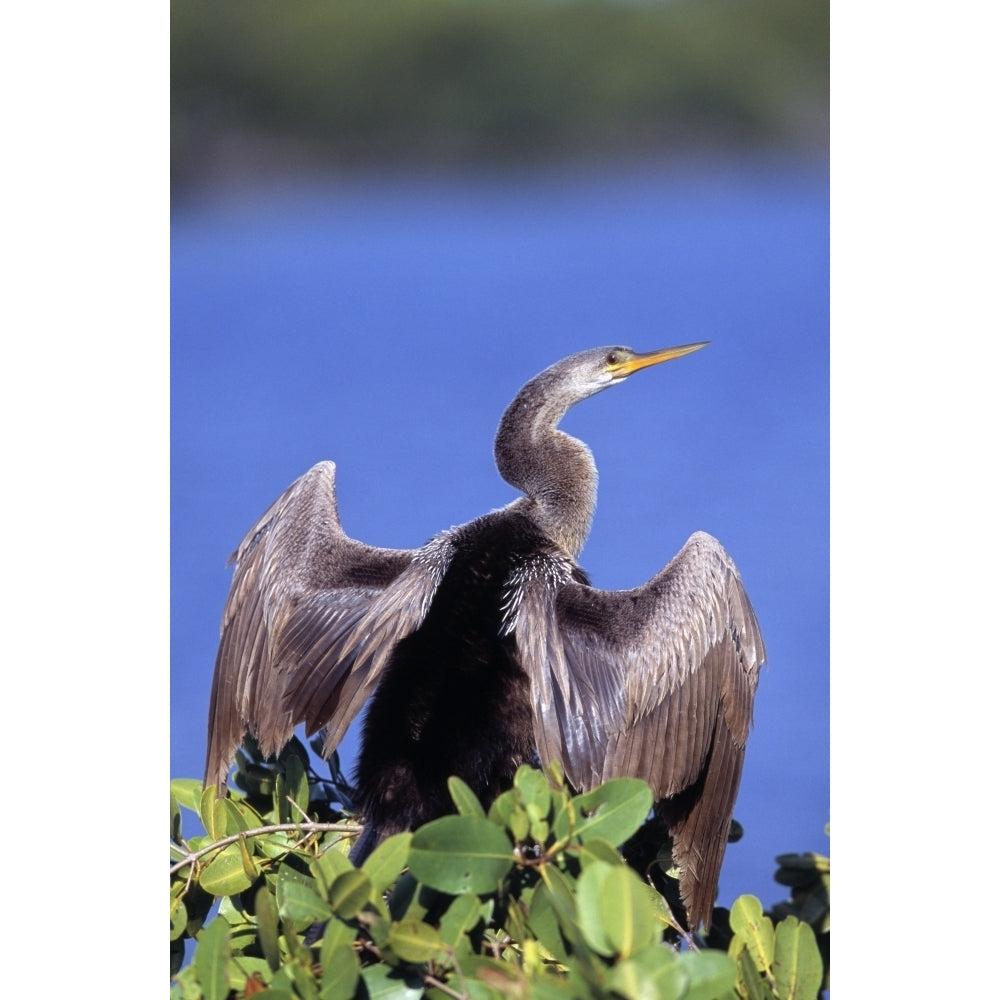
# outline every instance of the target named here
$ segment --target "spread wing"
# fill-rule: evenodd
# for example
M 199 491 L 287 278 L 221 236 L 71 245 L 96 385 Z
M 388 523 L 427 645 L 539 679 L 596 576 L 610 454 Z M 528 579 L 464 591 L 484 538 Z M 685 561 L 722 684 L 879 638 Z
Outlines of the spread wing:
M 574 581 L 553 556 L 525 576 L 515 632 L 521 660 L 531 680 L 536 740 L 541 760 L 559 759 L 571 784 L 584 790 L 617 776 L 636 776 L 648 781 L 673 839 L 674 862 L 679 866 L 681 895 L 693 924 L 709 921 L 740 778 L 756 688 L 766 651 L 758 624 L 733 562 L 719 542 L 702 532 L 694 534 L 668 566 L 646 584 L 631 591 L 604 592 Z
M 292 736 L 295 726 L 304 721 L 310 733 L 327 727 L 326 751 L 334 749 L 375 685 L 396 641 L 420 624 L 451 552 L 446 535 L 415 551 L 374 548 L 345 535 L 337 511 L 334 462 L 320 462 L 292 484 L 249 531 L 232 558 L 236 567 L 224 611 L 211 694 L 205 781 L 223 792 L 234 753 L 248 730 L 254 735 L 266 756 L 278 752 Z

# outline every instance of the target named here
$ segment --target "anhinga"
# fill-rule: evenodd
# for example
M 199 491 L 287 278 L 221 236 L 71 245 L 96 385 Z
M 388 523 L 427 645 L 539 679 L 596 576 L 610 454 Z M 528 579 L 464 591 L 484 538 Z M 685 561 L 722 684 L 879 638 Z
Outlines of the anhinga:
M 755 615 L 732 560 L 717 539 L 697 531 L 663 570 L 642 586 L 626 591 L 595 590 L 576 561 L 588 534 L 596 502 L 597 469 L 587 446 L 556 428 L 569 407 L 643 369 L 705 347 L 700 343 L 644 353 L 617 346 L 584 351 L 553 364 L 522 388 L 501 418 L 495 444 L 497 469 L 524 496 L 409 551 L 371 547 L 344 534 L 337 512 L 334 463 L 321 461 L 290 486 L 251 529 L 234 555 L 236 567 L 224 614 L 211 696 L 206 777 L 223 794 L 235 750 L 249 730 L 267 756 L 279 752 L 302 722 L 309 734 L 325 729 L 325 753 L 331 754 L 370 697 L 354 780 L 366 830 L 351 856 L 358 862 L 385 837 L 453 811 L 445 779 L 457 774 L 488 804 L 511 784 L 517 766 L 534 759 L 560 761 L 569 782 L 580 791 L 621 775 L 647 780 L 669 832 L 690 927 L 709 923 L 741 772 L 764 645 Z

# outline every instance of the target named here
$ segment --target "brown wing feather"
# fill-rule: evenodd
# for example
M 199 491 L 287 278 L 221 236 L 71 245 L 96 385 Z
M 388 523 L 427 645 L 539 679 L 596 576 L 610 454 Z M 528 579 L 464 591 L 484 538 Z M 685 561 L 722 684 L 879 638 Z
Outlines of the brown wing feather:
M 391 584 L 410 570 L 418 551 L 373 548 L 348 537 L 341 527 L 336 503 L 334 463 L 320 462 L 291 485 L 250 530 L 233 556 L 235 574 L 224 610 L 210 702 L 206 781 L 222 792 L 235 751 L 248 730 L 255 735 L 265 755 L 275 753 L 291 738 L 296 725 L 305 720 L 313 731 L 330 721 L 341 734 L 350 722 L 345 713 L 360 708 L 356 698 L 338 697 L 357 669 L 372 670 L 380 665 L 369 656 L 359 663 L 357 644 L 348 641 L 359 623 Z M 323 717 L 324 710 L 338 717 Z
M 559 758 L 570 782 L 583 790 L 617 776 L 637 776 L 649 782 L 674 839 L 674 860 L 681 870 L 681 892 L 693 923 L 709 919 L 739 781 L 758 677 L 766 653 L 757 621 L 731 558 L 716 539 L 698 531 L 664 570 L 643 586 L 630 591 L 605 592 L 568 580 L 565 569 L 554 564 L 525 573 L 515 635 L 531 683 L 539 753 L 543 761 Z

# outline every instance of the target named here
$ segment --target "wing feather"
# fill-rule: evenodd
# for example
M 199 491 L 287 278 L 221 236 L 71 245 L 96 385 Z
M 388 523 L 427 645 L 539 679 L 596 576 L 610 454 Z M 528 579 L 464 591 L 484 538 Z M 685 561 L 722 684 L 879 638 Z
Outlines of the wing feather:
M 373 609 L 384 608 L 387 594 L 402 582 L 420 590 L 418 608 L 425 607 L 438 575 L 431 556 L 420 550 L 398 550 L 372 547 L 345 535 L 337 511 L 334 462 L 320 462 L 292 484 L 259 519 L 233 554 L 234 576 L 224 610 L 211 694 L 205 781 L 223 792 L 234 753 L 249 730 L 267 755 L 278 752 L 291 737 L 297 724 L 304 721 L 311 732 L 326 726 L 342 736 L 391 651 L 385 648 L 420 621 L 414 610 L 387 626 L 383 611 L 376 616 L 377 634 L 371 634 L 363 627 Z M 397 595 L 388 602 L 397 608 L 406 601 Z M 439 557 L 444 549 L 439 543 L 432 554 Z
M 709 920 L 736 795 L 752 716 L 752 706 L 765 651 L 757 620 L 734 563 L 718 541 L 698 531 L 660 573 L 641 587 L 628 591 L 601 591 L 571 579 L 564 568 L 539 567 L 523 572 L 515 633 L 523 665 L 531 680 L 536 738 L 541 760 L 559 759 L 571 784 L 583 790 L 614 777 L 637 776 L 649 782 L 674 840 L 674 860 L 681 870 L 681 893 L 693 922 Z

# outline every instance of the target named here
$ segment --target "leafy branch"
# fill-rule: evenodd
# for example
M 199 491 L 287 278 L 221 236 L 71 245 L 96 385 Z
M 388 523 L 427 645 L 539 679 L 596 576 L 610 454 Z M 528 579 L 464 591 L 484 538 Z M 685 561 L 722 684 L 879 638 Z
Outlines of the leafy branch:
M 750 895 L 738 898 L 731 912 L 717 908 L 712 927 L 683 941 L 660 887 L 670 879 L 663 871 L 643 878 L 625 863 L 617 848 L 644 826 L 653 799 L 647 785 L 621 778 L 581 796 L 566 787 L 558 770 L 544 773 L 526 766 L 487 812 L 461 780 L 448 782 L 456 813 L 384 841 L 358 869 L 347 858 L 349 837 L 361 829 L 334 804 L 344 799 L 330 782 L 320 782 L 296 753 L 269 770 L 251 754 L 243 757 L 234 782 L 242 789 L 220 800 L 189 778 L 171 782 L 171 849 L 188 852 L 171 866 L 171 956 L 174 1000 L 238 1000 L 265 992 L 264 1000 L 352 1000 L 377 996 L 386 1000 L 497 1000 L 513 996 L 553 1000 L 593 1000 L 613 996 L 630 1000 L 653 996 L 667 1000 L 814 1000 L 827 974 L 829 861 L 812 855 L 783 855 L 780 876 L 796 885 L 777 922 Z M 181 837 L 181 808 L 197 813 L 208 835 L 184 841 Z M 184 941 L 195 940 L 193 958 L 183 969 Z

